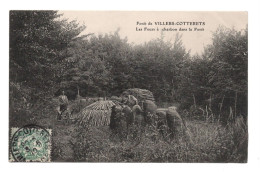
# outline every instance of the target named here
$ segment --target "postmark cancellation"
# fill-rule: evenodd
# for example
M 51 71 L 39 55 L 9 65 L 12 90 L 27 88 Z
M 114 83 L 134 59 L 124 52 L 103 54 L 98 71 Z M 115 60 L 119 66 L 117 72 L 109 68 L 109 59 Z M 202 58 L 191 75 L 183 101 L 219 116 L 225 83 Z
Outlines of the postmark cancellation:
M 9 150 L 10 148 L 9 161 L 12 162 L 50 162 L 51 160 L 51 129 L 46 129 L 40 126 L 34 125 L 27 125 L 25 126 L 20 128 L 14 127 L 11 128 L 11 136 L 10 145 Z

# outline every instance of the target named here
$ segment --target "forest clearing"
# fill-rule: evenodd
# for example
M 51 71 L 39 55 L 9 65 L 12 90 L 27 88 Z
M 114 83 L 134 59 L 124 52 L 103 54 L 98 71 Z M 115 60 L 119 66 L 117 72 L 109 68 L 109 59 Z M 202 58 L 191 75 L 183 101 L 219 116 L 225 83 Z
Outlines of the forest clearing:
M 87 27 L 75 21 L 65 20 L 58 11 L 10 11 L 10 54 L 9 107 L 10 147 L 11 152 L 15 137 L 11 136 L 11 128 L 22 128 L 29 124 L 40 126 L 45 129 L 50 129 L 51 146 L 50 155 L 51 162 L 202 162 L 247 163 L 248 150 L 248 99 L 248 29 L 246 25 L 242 30 L 220 26 L 212 34 L 210 44 L 205 45 L 202 53 L 191 54 L 183 43 L 182 32 L 174 32 L 175 36 L 173 41 L 166 41 L 162 32 L 161 37 L 139 44 L 129 43 L 127 38 L 121 38 L 119 29 L 113 33 L 99 34 L 81 34 Z M 197 28 L 197 32 L 203 33 L 204 29 Z

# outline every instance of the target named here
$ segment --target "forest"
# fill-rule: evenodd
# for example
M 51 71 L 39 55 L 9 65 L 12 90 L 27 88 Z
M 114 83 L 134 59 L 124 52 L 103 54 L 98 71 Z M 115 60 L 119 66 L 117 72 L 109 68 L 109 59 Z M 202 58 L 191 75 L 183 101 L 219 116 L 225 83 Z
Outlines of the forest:
M 76 21 L 69 21 L 56 11 L 10 11 L 10 46 L 9 98 L 10 109 L 9 113 L 10 125 L 22 125 L 31 122 L 46 118 L 51 112 L 47 108 L 53 107 L 50 103 L 54 97 L 59 96 L 64 89 L 69 101 L 75 101 L 77 96 L 86 97 L 104 97 L 119 96 L 124 91 L 130 88 L 139 88 L 146 89 L 152 92 L 158 107 L 166 107 L 173 104 L 178 106 L 179 113 L 189 120 L 203 120 L 211 118 L 211 123 L 218 121 L 221 126 L 236 122 L 237 117 L 242 117 L 246 126 L 243 130 L 247 134 L 248 62 L 248 29 L 238 30 L 221 26 L 212 34 L 212 43 L 206 46 L 201 54 L 191 55 L 182 42 L 182 35 L 177 33 L 173 42 L 165 41 L 164 36 L 141 44 L 133 44 L 128 42 L 127 38 L 120 38 L 120 28 L 115 33 L 95 35 L 90 33 L 86 35 L 80 34 L 87 28 Z M 220 157 L 218 161 L 233 162 L 245 162 L 247 155 L 247 141 L 240 156 L 226 153 Z M 183 162 L 216 162 L 218 159 L 194 158 L 182 159 Z M 238 153 L 242 146 L 234 144 Z M 110 161 L 124 161 L 121 159 L 114 159 L 110 157 Z M 92 161 L 107 161 L 104 159 L 95 159 Z M 141 159 L 134 159 L 130 159 L 137 162 Z M 168 161 L 178 161 L 178 159 Z M 50 123 L 45 125 L 54 125 Z

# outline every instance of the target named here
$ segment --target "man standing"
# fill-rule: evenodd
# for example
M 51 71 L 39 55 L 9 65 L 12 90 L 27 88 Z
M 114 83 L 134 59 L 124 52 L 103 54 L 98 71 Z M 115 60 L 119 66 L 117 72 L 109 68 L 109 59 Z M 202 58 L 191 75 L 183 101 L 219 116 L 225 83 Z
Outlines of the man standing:
M 60 112 L 58 116 L 58 120 L 61 120 L 62 114 L 63 112 L 67 110 L 68 104 L 69 102 L 67 96 L 66 96 L 64 91 L 62 91 L 62 95 L 59 96 L 60 110 Z

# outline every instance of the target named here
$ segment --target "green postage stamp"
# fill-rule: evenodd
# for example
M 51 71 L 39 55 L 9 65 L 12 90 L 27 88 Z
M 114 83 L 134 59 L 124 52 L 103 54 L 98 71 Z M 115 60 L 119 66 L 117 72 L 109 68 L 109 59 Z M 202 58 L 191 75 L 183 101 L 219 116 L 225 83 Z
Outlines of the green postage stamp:
M 49 129 L 45 129 L 39 126 L 35 125 L 28 125 L 21 128 L 11 128 L 11 132 L 10 151 L 10 161 L 13 162 L 13 161 L 18 162 L 50 162 L 51 144 L 51 130 Z

